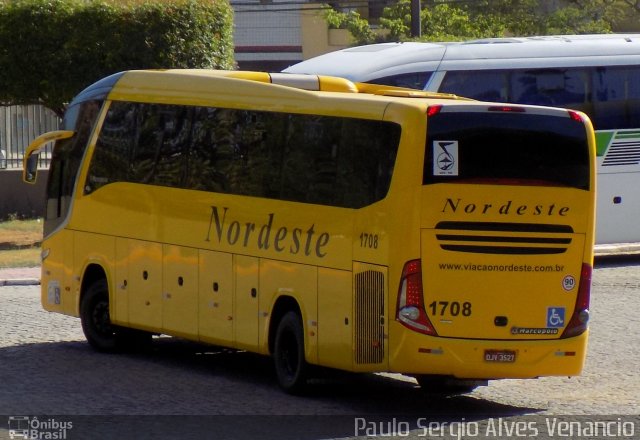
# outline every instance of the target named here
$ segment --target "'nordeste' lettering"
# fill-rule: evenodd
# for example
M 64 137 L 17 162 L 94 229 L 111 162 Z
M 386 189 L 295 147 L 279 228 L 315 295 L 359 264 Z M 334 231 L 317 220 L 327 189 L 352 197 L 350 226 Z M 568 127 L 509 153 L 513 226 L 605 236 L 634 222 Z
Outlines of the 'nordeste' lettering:
M 567 206 L 560 206 L 553 202 L 547 205 L 539 204 L 534 205 L 524 204 L 518 204 L 511 200 L 496 204 L 488 203 L 477 203 L 464 201 L 460 198 L 447 198 L 441 211 L 443 213 L 449 212 L 453 213 L 478 214 L 484 215 L 493 214 L 522 216 L 522 215 L 545 216 L 558 216 L 565 217 L 571 208 Z
M 263 223 L 248 222 L 242 223 L 236 220 L 227 220 L 228 206 L 220 209 L 216 206 L 211 206 L 211 213 L 209 225 L 205 241 L 211 241 L 212 230 L 219 243 L 226 243 L 233 246 L 249 247 L 254 244 L 258 249 L 265 250 L 273 249 L 277 252 L 288 252 L 293 255 L 302 254 L 306 256 L 316 256 L 323 259 L 327 254 L 325 247 L 329 244 L 330 236 L 327 232 L 317 232 L 313 223 L 307 228 L 289 228 L 285 226 L 274 226 L 275 220 L 275 213 L 269 213 Z

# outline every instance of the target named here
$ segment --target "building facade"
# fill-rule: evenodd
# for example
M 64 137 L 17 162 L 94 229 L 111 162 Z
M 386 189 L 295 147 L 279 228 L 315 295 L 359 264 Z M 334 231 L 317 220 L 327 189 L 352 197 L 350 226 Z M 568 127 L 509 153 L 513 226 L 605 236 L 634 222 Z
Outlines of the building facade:
M 231 4 L 234 11 L 234 29 L 235 59 L 239 70 L 279 71 L 293 64 L 317 55 L 347 47 L 351 42 L 349 32 L 343 29 L 329 29 L 322 13 L 323 4 L 291 0 L 232 0 Z

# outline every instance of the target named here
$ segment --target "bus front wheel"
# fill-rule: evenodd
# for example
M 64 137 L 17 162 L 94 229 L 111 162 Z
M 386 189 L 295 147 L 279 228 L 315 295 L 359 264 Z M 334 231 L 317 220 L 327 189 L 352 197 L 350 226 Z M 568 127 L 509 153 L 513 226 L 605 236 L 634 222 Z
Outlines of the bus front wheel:
M 290 394 L 300 394 L 305 390 L 307 383 L 307 373 L 308 367 L 305 360 L 304 340 L 303 325 L 300 317 L 296 312 L 290 311 L 285 314 L 280 321 L 276 330 L 274 354 L 273 354 L 276 373 L 279 385 L 286 392 Z
M 118 343 L 116 332 L 110 321 L 108 287 L 105 279 L 100 279 L 92 284 L 85 293 L 81 302 L 80 309 L 80 315 L 82 327 L 85 336 L 90 345 L 96 350 L 106 352 L 115 351 Z
M 151 346 L 152 334 L 144 331 L 115 326 L 111 322 L 109 308 L 108 286 L 106 280 L 102 279 L 93 283 L 87 290 L 82 300 L 80 308 L 80 316 L 83 331 L 88 342 L 95 349 L 103 352 L 126 351 L 145 351 Z

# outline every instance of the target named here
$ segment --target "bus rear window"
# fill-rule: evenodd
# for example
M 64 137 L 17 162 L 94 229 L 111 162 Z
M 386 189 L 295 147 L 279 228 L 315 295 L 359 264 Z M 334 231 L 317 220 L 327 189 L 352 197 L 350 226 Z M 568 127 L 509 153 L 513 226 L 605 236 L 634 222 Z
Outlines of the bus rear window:
M 423 183 L 474 183 L 555 186 L 573 187 L 586 190 L 590 189 L 589 168 L 589 153 L 585 127 L 582 123 L 566 117 L 516 112 L 449 112 L 430 115 L 427 126 L 427 137 Z

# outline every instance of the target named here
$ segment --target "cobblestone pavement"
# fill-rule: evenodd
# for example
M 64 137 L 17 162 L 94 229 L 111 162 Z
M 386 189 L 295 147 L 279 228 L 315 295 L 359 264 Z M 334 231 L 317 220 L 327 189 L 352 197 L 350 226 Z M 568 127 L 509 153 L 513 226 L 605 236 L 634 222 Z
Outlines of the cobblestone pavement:
M 640 351 L 640 259 L 601 260 L 594 271 L 591 307 L 592 313 L 590 344 L 585 370 L 582 377 L 495 381 L 467 395 L 425 397 L 413 380 L 395 375 L 337 375 L 316 385 L 307 397 L 293 397 L 282 393 L 276 385 L 270 359 L 254 355 L 202 346 L 170 338 L 158 338 L 148 353 L 108 355 L 93 352 L 83 338 L 79 319 L 46 312 L 39 305 L 39 286 L 0 286 L 0 439 L 9 437 L 9 428 L 24 418 L 38 416 L 39 433 L 51 433 L 68 421 L 74 428 L 64 431 L 65 438 L 131 438 L 302 439 L 389 437 L 424 438 L 423 433 L 440 438 L 474 438 L 489 433 L 494 437 L 509 438 L 508 431 L 497 432 L 503 422 L 507 430 L 520 425 L 522 433 L 543 438 L 557 438 L 546 434 L 550 423 L 565 415 L 584 416 L 580 423 L 610 417 L 621 435 L 633 425 L 635 438 L 640 438 Z M 425 432 L 426 421 L 438 423 L 442 430 Z M 445 423 L 460 422 L 457 432 L 445 432 Z M 467 427 L 466 435 L 460 435 L 460 427 Z

